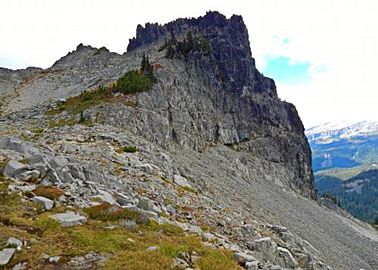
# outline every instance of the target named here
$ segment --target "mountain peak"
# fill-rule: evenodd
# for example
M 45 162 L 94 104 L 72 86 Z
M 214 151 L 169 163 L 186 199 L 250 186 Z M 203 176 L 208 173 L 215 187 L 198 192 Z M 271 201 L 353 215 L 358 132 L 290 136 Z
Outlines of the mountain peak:
M 194 64 L 202 71 L 212 71 L 212 76 L 223 82 L 223 89 L 233 92 L 246 95 L 256 93 L 264 94 L 276 98 L 277 96 L 275 83 L 272 79 L 264 77 L 256 68 L 255 61 L 252 56 L 247 28 L 241 16 L 235 15 L 228 19 L 220 13 L 215 11 L 210 11 L 204 17 L 178 19 L 163 25 L 147 23 L 144 27 L 140 25 L 137 28 L 136 37 L 130 40 L 127 50 L 129 52 L 143 47 L 158 41 L 168 43 L 172 40 L 185 40 L 188 35 L 193 35 L 204 41 L 209 49 L 209 53 L 204 56 L 197 53 L 190 53 L 184 56 L 185 60 Z
M 306 134 L 310 141 L 328 142 L 335 141 L 342 139 L 352 138 L 354 137 L 375 135 L 378 134 L 378 121 L 342 121 L 340 122 L 329 122 L 319 125 L 313 127 L 306 130 Z

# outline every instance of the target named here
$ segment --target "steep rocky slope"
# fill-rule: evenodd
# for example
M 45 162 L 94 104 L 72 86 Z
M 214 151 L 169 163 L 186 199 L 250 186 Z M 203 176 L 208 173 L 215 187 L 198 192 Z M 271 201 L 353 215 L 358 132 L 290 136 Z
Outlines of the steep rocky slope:
M 65 191 L 59 201 L 66 207 L 87 208 L 104 201 L 122 208 L 130 208 L 163 224 L 173 223 L 188 232 L 202 236 L 203 241 L 214 248 L 232 250 L 238 263 L 247 269 L 279 269 L 283 268 L 326 269 L 328 264 L 335 269 L 374 269 L 378 264 L 377 234 L 367 225 L 337 214 L 317 203 L 311 168 L 311 154 L 300 119 L 293 105 L 279 100 L 273 80 L 263 77 L 256 68 L 250 50 L 247 30 L 240 16 L 234 16 L 229 19 L 213 11 L 197 19 L 180 19 L 166 25 L 148 24 L 144 27 L 138 26 L 136 38 L 131 40 L 126 54 L 120 55 L 82 45 L 46 70 L 34 70 L 30 73 L 17 71 L 16 81 L 8 75 L 16 72 L 0 70 L 4 99 L 1 109 L 5 114 L 0 120 L 2 141 L 0 142 L 5 172 L 11 181 L 9 192 L 22 191 L 24 200 L 30 200 L 25 191 L 33 191 L 36 185 L 54 185 Z M 127 71 L 139 68 L 143 53 L 147 54 L 153 65 L 156 82 L 150 91 L 126 96 L 120 95 L 73 114 L 67 110 L 70 100 L 55 102 L 114 82 Z M 192 259 L 195 254 L 174 254 L 175 261 L 198 267 Z M 66 257 L 58 263 L 67 266 L 75 259 L 68 255 L 56 254 Z M 139 151 L 125 154 L 122 149 L 132 144 Z M 113 255 L 93 247 L 94 251 L 106 257 Z M 10 137 L 15 135 L 33 142 L 32 144 Z M 204 233 L 200 226 L 210 228 L 211 234 Z M 16 255 L 14 263 L 24 261 Z M 202 269 L 217 269 L 215 259 L 212 267 Z M 30 242 L 31 235 L 22 235 Z

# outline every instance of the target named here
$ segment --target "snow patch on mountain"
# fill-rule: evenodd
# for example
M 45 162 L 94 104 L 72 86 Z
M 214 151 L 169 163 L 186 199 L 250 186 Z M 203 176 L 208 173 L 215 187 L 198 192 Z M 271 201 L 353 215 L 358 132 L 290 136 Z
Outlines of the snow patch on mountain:
M 307 137 L 310 142 L 328 143 L 342 139 L 346 139 L 358 137 L 363 136 L 367 136 L 378 135 L 378 121 L 371 121 L 353 122 L 343 121 L 341 122 L 330 122 L 312 127 L 306 130 L 305 133 Z

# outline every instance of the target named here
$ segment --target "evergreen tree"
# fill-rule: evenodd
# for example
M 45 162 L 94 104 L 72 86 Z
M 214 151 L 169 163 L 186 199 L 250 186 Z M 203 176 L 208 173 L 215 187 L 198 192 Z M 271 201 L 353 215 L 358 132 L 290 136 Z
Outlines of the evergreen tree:
M 141 63 L 141 70 L 144 75 L 146 67 L 148 59 L 147 57 L 146 59 L 146 55 L 144 52 L 143 55 Z

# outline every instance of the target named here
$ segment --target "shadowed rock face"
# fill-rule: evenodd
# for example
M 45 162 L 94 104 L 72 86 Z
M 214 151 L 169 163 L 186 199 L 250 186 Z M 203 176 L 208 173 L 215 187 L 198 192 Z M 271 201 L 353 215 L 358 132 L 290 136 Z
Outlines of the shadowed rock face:
M 157 24 L 147 24 L 143 27 L 139 25 L 137 31 L 136 38 L 131 39 L 127 49 L 128 52 L 132 51 L 143 46 L 148 45 L 160 39 L 169 39 L 172 34 L 178 36 L 187 34 L 188 31 L 199 34 L 209 42 L 211 46 L 211 52 L 209 56 L 199 59 L 198 55 L 192 53 L 188 60 L 192 62 L 196 62 L 202 71 L 211 71 L 217 80 L 221 80 L 223 86 L 226 90 L 241 93 L 243 90 L 255 93 L 264 93 L 273 97 L 277 97 L 276 89 L 274 81 L 261 75 L 257 70 L 255 66 L 255 62 L 252 57 L 249 42 L 248 32 L 241 16 L 234 15 L 229 20 L 223 15 L 217 12 L 209 12 L 203 17 L 196 19 L 179 19 L 162 26 Z
M 221 143 L 227 145 L 237 144 L 238 148 L 270 162 L 280 163 L 290 171 L 281 173 L 281 181 L 289 185 L 295 190 L 306 196 L 316 199 L 316 195 L 311 168 L 311 152 L 304 134 L 304 129 L 295 107 L 291 104 L 279 100 L 273 79 L 264 77 L 256 68 L 251 53 L 247 30 L 242 17 L 233 15 L 230 19 L 216 12 L 211 12 L 197 19 L 179 19 L 162 26 L 157 24 L 146 24 L 145 27 L 138 25 L 136 38 L 130 40 L 128 51 L 142 51 L 162 40 L 170 40 L 173 34 L 178 39 L 184 39 L 189 31 L 207 39 L 211 45 L 211 52 L 208 56 L 192 51 L 178 62 L 173 63 L 160 57 L 153 58 L 164 66 L 164 70 L 158 73 L 159 82 L 154 91 L 139 98 L 138 105 L 146 110 L 138 112 L 145 118 L 153 118 L 149 126 L 140 126 L 141 115 L 135 122 L 140 132 L 164 146 L 169 145 L 172 141 L 183 147 L 187 146 L 201 151 L 209 143 Z M 122 119 L 128 119 L 124 126 L 130 125 L 130 113 L 126 111 L 123 115 L 117 107 L 108 119 L 114 119 L 114 124 L 122 125 Z

